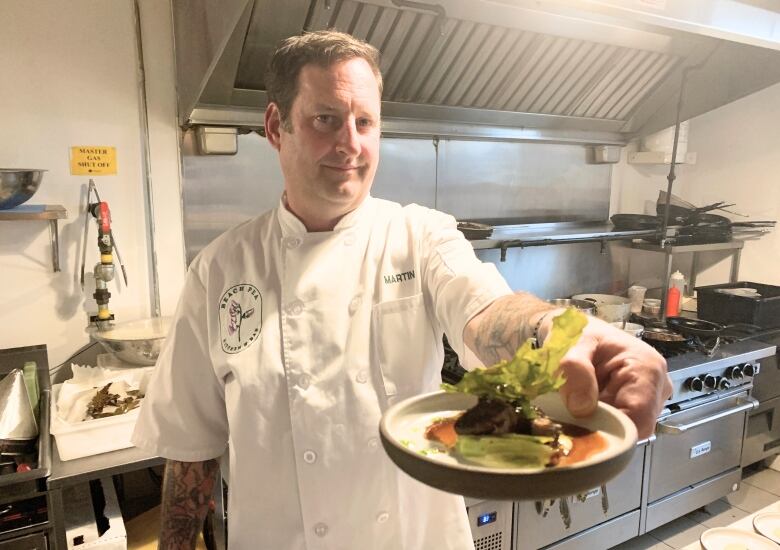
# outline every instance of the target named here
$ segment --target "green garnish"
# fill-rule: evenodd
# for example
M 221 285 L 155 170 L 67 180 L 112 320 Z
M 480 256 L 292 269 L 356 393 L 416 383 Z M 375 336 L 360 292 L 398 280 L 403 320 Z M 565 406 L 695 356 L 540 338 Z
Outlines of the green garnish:
M 577 341 L 588 320 L 584 314 L 574 309 L 568 309 L 553 319 L 553 326 L 547 339 L 541 348 L 533 349 L 531 339 L 527 340 L 517 351 L 512 359 L 508 361 L 504 360 L 493 366 L 466 373 L 461 381 L 454 385 L 444 383 L 441 387 L 448 392 L 460 392 L 515 403 L 530 410 L 527 404 L 540 395 L 559 389 L 566 380 L 558 370 L 560 360 Z

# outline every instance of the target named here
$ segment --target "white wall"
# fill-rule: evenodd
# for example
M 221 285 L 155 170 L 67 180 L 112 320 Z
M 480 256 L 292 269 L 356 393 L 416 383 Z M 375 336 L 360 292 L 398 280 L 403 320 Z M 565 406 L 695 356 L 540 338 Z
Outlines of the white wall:
M 679 165 L 673 193 L 697 205 L 704 205 L 722 201 L 736 204 L 730 210 L 751 216 L 744 218 L 720 212 L 734 221 L 751 220 L 780 220 L 780 83 L 691 120 L 688 151 L 697 153 L 696 165 Z M 626 164 L 627 151 L 637 147 L 633 142 L 623 152 L 623 158 L 613 172 L 613 181 L 616 191 L 613 197 L 613 212 L 641 213 L 654 206 L 660 189 L 666 190 L 669 165 L 655 166 Z M 742 254 L 739 275 L 740 280 L 780 285 L 780 227 L 758 239 L 746 241 Z M 724 253 L 702 254 L 702 268 L 696 285 L 727 283 L 730 263 Z M 634 252 L 631 257 L 631 277 L 649 284 L 660 283 L 661 255 Z M 685 272 L 690 270 L 690 253 L 674 262 Z
M 114 232 L 128 273 L 128 287 L 119 281 L 119 274 L 109 285 L 112 296 L 110 305 L 118 321 L 152 316 L 152 271 L 147 234 L 150 216 L 163 220 L 157 225 L 158 240 L 173 240 L 167 244 L 166 265 L 160 279 L 166 290 L 163 313 L 172 311 L 170 294 L 177 294 L 183 268 L 179 198 L 162 218 L 161 212 L 147 212 L 144 182 L 145 172 L 136 32 L 132 0 L 35 0 L 3 0 L 0 4 L 0 126 L 0 168 L 47 168 L 39 192 L 28 203 L 64 205 L 69 217 L 60 222 L 61 273 L 52 273 L 48 226 L 44 221 L 0 222 L 0 348 L 46 343 L 52 367 L 62 362 L 89 340 L 84 331 L 94 285 L 90 277 L 83 292 L 78 282 L 87 177 L 69 175 L 69 147 L 77 145 L 105 145 L 117 147 L 118 175 L 95 177 L 101 198 L 111 206 Z M 175 122 L 170 113 L 175 106 L 171 57 L 170 34 L 167 2 L 151 0 L 143 2 L 153 23 L 142 17 L 143 25 L 163 40 L 160 52 L 152 58 L 150 73 L 160 73 L 149 90 L 154 165 L 159 165 L 163 180 L 152 190 L 155 198 L 164 203 L 172 190 L 178 194 L 178 164 Z M 98 258 L 95 225 L 91 222 L 87 251 L 87 270 L 90 274 Z

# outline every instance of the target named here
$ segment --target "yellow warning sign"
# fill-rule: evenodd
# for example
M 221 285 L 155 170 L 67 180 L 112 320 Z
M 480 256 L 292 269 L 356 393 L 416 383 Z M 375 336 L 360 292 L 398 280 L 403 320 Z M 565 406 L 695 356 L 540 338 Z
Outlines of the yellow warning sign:
M 71 175 L 113 175 L 117 173 L 116 152 L 116 147 L 100 146 L 71 146 L 70 163 Z

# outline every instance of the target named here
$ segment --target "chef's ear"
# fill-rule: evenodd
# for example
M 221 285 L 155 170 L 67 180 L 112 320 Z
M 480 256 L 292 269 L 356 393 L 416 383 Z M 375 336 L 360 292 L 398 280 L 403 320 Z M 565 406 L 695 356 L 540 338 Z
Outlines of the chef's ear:
M 270 144 L 278 151 L 280 148 L 280 134 L 282 130 L 281 114 L 276 103 L 272 102 L 267 105 L 264 122 L 266 136 Z

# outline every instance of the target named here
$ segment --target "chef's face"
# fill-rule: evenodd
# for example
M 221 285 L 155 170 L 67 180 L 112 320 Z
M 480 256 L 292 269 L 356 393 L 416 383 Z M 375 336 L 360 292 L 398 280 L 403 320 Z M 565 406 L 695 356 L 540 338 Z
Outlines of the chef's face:
M 269 141 L 278 150 L 284 179 L 288 208 L 299 217 L 310 231 L 330 230 L 342 216 L 356 208 L 368 194 L 377 168 L 380 131 L 380 94 L 377 80 L 369 64 L 361 57 L 337 62 L 326 68 L 311 64 L 303 67 L 298 78 L 298 91 L 288 115 L 288 125 L 281 124 L 277 106 L 271 102 L 266 113 L 266 128 Z

